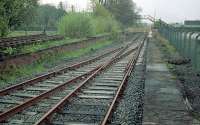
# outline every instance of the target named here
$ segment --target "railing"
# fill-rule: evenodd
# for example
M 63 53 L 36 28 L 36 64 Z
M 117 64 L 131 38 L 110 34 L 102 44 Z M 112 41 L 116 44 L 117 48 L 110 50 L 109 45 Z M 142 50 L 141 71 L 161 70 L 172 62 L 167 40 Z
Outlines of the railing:
M 168 40 L 169 40 L 172 45 L 177 49 L 182 56 L 191 60 L 192 65 L 195 70 L 200 71 L 200 26 L 184 26 L 176 27 L 168 24 L 163 21 L 159 20 L 155 25 L 158 30 L 159 33 Z

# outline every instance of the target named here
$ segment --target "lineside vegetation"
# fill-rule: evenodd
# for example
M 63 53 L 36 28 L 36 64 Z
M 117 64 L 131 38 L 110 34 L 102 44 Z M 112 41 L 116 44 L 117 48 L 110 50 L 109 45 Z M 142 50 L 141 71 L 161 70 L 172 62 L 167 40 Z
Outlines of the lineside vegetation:
M 93 10 L 94 10 L 93 13 L 85 12 L 71 12 L 64 16 L 60 21 L 58 25 L 58 27 L 59 33 L 65 36 L 73 38 L 87 37 L 88 36 L 106 33 L 114 33 L 119 31 L 120 29 L 120 23 L 115 20 L 115 19 L 109 11 L 102 6 L 100 4 L 96 3 Z
M 78 12 L 74 9 L 70 10 L 69 7 L 67 10 L 65 3 L 60 2 L 58 6 L 51 5 L 47 4 L 40 4 L 39 0 L 0 0 L 0 37 L 5 37 L 14 31 L 26 31 L 26 35 L 28 31 L 41 31 L 45 32 L 51 30 L 55 30 L 53 31 L 59 30 L 59 33 L 69 37 L 81 37 L 108 32 L 115 32 L 123 28 L 126 28 L 135 25 L 140 21 L 138 19 L 139 15 L 140 9 L 138 9 L 135 3 L 131 0 L 91 0 L 92 10 L 83 12 Z

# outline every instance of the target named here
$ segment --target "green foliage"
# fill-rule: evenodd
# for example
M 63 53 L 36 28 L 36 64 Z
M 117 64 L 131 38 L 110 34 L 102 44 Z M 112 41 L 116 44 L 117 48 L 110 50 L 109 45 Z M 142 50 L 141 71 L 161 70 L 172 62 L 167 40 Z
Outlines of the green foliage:
M 74 38 L 78 38 L 88 36 L 92 34 L 93 32 L 93 28 L 91 24 L 91 16 L 88 15 L 90 14 L 84 13 L 78 13 L 72 12 L 70 13 L 69 13 L 63 17 L 60 21 L 58 25 L 58 27 L 60 34 L 61 34 L 68 37 Z
M 37 6 L 37 0 L 1 0 L 0 3 L 0 29 L 1 37 L 7 35 L 8 29 L 12 28 L 19 25 L 24 24 L 33 19 L 34 8 Z
M 23 30 L 21 29 L 28 31 L 26 30 L 31 30 L 40 29 L 38 30 L 44 29 L 44 31 L 48 28 L 46 27 L 50 27 L 50 29 L 55 29 L 56 26 L 58 21 L 62 16 L 66 14 L 62 2 L 60 3 L 58 8 L 54 7 L 56 6 L 46 5 L 39 5 L 38 7 L 38 0 L 1 0 L 0 3 L 0 34 L 1 36 L 5 36 L 7 35 L 9 30 L 17 29 Z
M 1 17 L 0 18 L 0 37 L 6 36 L 8 33 L 8 25 L 5 20 Z
M 110 17 L 103 18 L 101 17 L 94 17 L 92 21 L 92 23 L 94 28 L 95 34 L 109 33 L 116 32 L 120 30 L 119 23 L 117 21 Z
M 154 28 L 159 28 L 161 24 L 161 23 L 160 19 L 159 21 L 154 22 Z
M 89 47 L 83 48 L 76 51 L 66 52 L 68 53 L 63 53 L 64 56 L 62 57 L 67 58 L 65 57 L 70 58 L 80 57 L 80 56 L 85 54 L 86 53 L 91 52 L 89 51 L 95 50 L 99 48 L 101 48 L 112 43 L 112 41 L 100 41 L 97 43 L 91 44 Z
M 109 11 L 99 4 L 97 3 L 96 2 L 93 10 L 94 10 L 92 14 L 86 13 L 78 13 L 72 12 L 63 17 L 59 23 L 58 29 L 61 34 L 68 37 L 76 37 L 80 38 L 81 37 L 85 37 L 91 35 L 101 34 L 106 33 L 115 33 L 120 30 L 120 24 L 117 22 Z
M 21 19 L 21 22 L 23 22 L 19 24 L 24 25 L 27 27 L 31 24 L 32 20 L 33 22 L 36 16 L 36 12 L 37 2 L 36 2 L 32 0 L 26 0 L 27 3 L 23 3 L 25 4 L 23 8 L 20 9 L 19 17 L 20 15 Z M 26 4 L 31 4 L 27 6 Z M 27 2 L 28 1 L 30 2 Z
M 60 3 L 60 7 L 58 8 L 57 8 L 54 6 L 46 4 L 47 5 L 40 5 L 37 10 L 37 20 L 36 18 L 35 24 L 37 27 L 41 27 L 42 26 L 45 31 L 47 27 L 56 27 L 58 20 L 60 20 L 60 18 L 66 14 L 66 13 L 63 7 L 62 8 L 62 3 Z
M 6 49 L 2 51 L 4 53 L 9 55 L 13 55 L 13 54 L 17 53 L 17 52 L 16 48 L 8 47 Z
M 96 2 L 93 3 L 94 5 L 93 11 L 94 15 L 98 17 L 98 16 L 101 17 L 111 17 L 112 15 L 105 7 Z
M 126 27 L 131 26 L 134 24 L 136 24 L 138 21 L 139 20 L 138 17 L 140 17 L 139 12 L 140 11 L 137 7 L 135 3 L 131 0 L 114 0 L 116 1 L 111 0 L 107 0 L 105 4 L 103 0 L 99 0 L 100 3 L 106 7 L 104 8 L 107 8 L 114 16 L 117 20 L 118 21 Z
M 116 32 L 120 30 L 120 24 L 114 19 L 112 15 L 106 8 L 101 5 L 97 3 L 96 2 L 94 8 L 93 25 L 94 25 L 96 34 L 105 33 L 111 33 Z
M 164 47 L 165 45 L 166 51 L 167 51 L 172 55 L 174 55 L 176 52 L 177 51 L 175 47 L 171 45 L 169 41 L 161 36 L 159 33 L 154 34 L 156 35 L 156 37 L 160 42 Z

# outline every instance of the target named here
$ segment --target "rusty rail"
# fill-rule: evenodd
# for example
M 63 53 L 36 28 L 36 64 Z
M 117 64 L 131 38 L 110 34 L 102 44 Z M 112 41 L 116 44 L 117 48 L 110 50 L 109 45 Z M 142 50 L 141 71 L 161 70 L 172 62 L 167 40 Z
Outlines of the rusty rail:
M 42 100 L 43 99 L 48 97 L 60 90 L 68 84 L 69 84 L 83 78 L 84 77 L 86 77 L 100 68 L 100 66 L 97 66 L 97 67 L 90 71 L 84 74 L 74 78 L 54 88 L 37 96 L 28 100 L 25 102 L 15 107 L 14 107 L 7 111 L 0 114 L 0 122 L 4 121 L 15 114 L 21 111 L 34 104 Z

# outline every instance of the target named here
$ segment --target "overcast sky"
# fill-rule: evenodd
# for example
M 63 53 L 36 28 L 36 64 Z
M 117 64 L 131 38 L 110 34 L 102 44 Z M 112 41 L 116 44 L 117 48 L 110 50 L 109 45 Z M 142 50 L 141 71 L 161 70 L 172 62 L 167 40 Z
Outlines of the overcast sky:
M 154 16 L 155 14 L 156 18 L 160 18 L 168 22 L 183 22 L 183 20 L 188 19 L 200 19 L 200 0 L 133 0 L 142 10 L 142 14 L 149 14 L 153 16 Z M 89 3 L 88 0 L 44 0 L 40 0 L 42 4 L 47 3 L 56 4 L 62 1 L 65 3 L 68 3 L 68 6 L 71 6 L 72 4 L 77 8 L 85 9 L 89 7 Z

